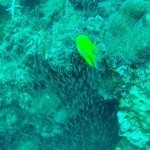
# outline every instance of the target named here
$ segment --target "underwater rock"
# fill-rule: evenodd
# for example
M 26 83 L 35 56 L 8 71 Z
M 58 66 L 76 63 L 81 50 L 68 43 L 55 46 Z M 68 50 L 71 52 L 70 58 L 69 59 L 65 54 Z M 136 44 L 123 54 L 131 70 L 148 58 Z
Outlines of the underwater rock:
M 150 112 L 150 98 L 146 91 L 150 91 L 150 87 L 148 86 L 143 86 L 146 87 L 142 89 L 143 85 L 141 83 L 140 85 L 131 87 L 129 93 L 125 97 L 120 100 L 120 109 L 118 113 L 118 119 L 120 127 L 120 135 L 126 137 L 132 144 L 141 148 L 144 148 L 150 140 L 150 118 L 148 117 Z M 150 82 L 146 83 L 144 84 L 149 84 Z

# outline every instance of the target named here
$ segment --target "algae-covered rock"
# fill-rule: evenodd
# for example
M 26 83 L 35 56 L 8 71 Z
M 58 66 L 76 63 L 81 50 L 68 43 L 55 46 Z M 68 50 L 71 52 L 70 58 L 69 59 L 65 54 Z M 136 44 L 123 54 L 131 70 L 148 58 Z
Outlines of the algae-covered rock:
M 120 127 L 120 135 L 123 136 L 128 139 L 129 142 L 134 145 L 141 148 L 144 148 L 149 145 L 148 144 L 150 140 L 150 120 L 149 116 L 150 110 L 150 94 L 149 96 L 150 88 L 150 83 L 149 76 L 144 76 L 146 75 L 142 74 L 142 70 L 141 68 L 139 75 L 139 79 L 135 79 L 137 82 L 137 84 L 133 86 L 131 86 L 129 91 L 127 95 L 123 97 L 120 101 L 120 109 L 117 115 L 118 115 L 118 119 Z M 145 71 L 146 70 L 148 74 L 149 70 L 146 65 L 145 67 Z
M 63 1 L 58 0 L 54 1 L 48 0 L 42 5 L 41 10 L 41 11 L 44 15 L 44 17 L 48 24 L 50 24 L 54 21 L 57 20 L 58 22 L 59 18 L 60 17 L 63 15 L 64 9 L 65 1 L 61 0 Z
M 45 115 L 49 116 L 50 115 L 58 108 L 61 103 L 61 101 L 59 97 L 53 92 L 51 91 L 49 91 L 45 90 L 47 91 L 42 91 L 38 93 L 34 100 L 31 101 L 31 108 L 30 112 L 40 115 Z
M 149 1 L 141 0 L 128 0 L 124 2 L 121 7 L 121 12 L 125 15 L 132 18 L 137 19 L 135 20 L 139 19 L 145 14 L 150 11 L 150 3 Z

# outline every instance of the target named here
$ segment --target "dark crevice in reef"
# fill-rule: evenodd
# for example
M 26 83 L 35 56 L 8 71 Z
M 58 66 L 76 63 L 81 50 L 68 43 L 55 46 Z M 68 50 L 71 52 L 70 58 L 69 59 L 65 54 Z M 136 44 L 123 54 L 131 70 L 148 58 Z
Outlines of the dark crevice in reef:
M 118 143 L 119 139 L 118 133 L 117 116 L 116 117 L 117 111 L 117 103 L 110 101 L 112 102 L 104 103 L 98 102 L 91 105 L 84 105 L 84 108 L 80 109 L 77 116 L 69 121 L 65 129 L 65 140 L 64 138 L 65 147 L 72 147 L 69 149 L 73 150 L 77 150 L 76 149 L 80 150 L 84 149 L 91 150 L 101 149 L 110 150 L 114 150 L 115 148 L 116 143 Z M 68 143 L 70 144 L 68 146 L 67 142 Z

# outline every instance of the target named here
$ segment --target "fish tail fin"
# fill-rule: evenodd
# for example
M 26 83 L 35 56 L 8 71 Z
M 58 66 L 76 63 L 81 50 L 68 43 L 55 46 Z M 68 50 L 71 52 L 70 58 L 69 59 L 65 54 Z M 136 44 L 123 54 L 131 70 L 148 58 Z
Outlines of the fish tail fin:
M 86 62 L 89 64 L 87 65 L 97 68 L 97 63 L 98 57 L 94 55 L 92 57 L 88 58 L 86 58 Z

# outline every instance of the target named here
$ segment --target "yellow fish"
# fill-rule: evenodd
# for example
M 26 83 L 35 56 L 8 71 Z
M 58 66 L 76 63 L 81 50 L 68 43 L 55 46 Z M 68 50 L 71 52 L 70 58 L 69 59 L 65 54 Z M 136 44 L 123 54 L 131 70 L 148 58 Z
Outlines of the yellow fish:
M 75 41 L 77 48 L 78 51 L 81 56 L 85 59 L 88 64 L 88 65 L 96 67 L 96 61 L 98 57 L 93 53 L 97 50 L 99 49 L 92 43 L 92 42 L 89 38 L 89 37 L 83 34 L 82 34 L 78 36 L 77 36 L 75 40 Z

